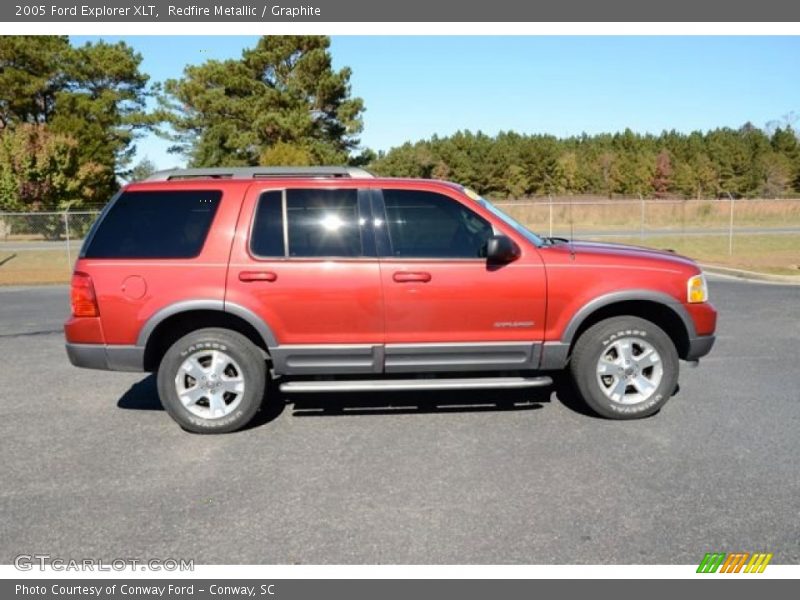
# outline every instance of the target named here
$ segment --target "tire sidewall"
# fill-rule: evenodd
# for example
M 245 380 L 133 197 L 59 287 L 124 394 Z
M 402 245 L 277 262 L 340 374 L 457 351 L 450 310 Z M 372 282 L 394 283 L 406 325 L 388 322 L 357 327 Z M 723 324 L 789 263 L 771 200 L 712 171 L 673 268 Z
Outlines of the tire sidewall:
M 265 389 L 265 363 L 259 352 L 248 339 L 234 332 L 209 329 L 191 333 L 178 340 L 167 350 L 158 369 L 158 391 L 163 406 L 173 419 L 187 430 L 200 433 L 220 433 L 233 431 L 246 425 L 257 412 L 262 402 Z M 175 380 L 180 365 L 192 354 L 202 350 L 218 350 L 226 353 L 237 362 L 241 369 L 245 385 L 245 390 L 239 403 L 233 412 L 222 417 L 211 419 L 205 419 L 190 412 L 180 401 L 175 385 Z
M 579 391 L 588 405 L 600 415 L 614 419 L 635 419 L 651 415 L 658 411 L 671 396 L 677 385 L 679 370 L 679 360 L 673 343 L 664 331 L 654 324 L 639 318 L 617 317 L 597 324 L 585 332 L 578 341 L 571 365 L 573 377 Z M 663 371 L 662 380 L 650 398 L 634 404 L 624 404 L 615 402 L 604 394 L 597 379 L 596 369 L 598 361 L 609 345 L 616 340 L 627 337 L 644 340 L 656 349 L 661 359 Z

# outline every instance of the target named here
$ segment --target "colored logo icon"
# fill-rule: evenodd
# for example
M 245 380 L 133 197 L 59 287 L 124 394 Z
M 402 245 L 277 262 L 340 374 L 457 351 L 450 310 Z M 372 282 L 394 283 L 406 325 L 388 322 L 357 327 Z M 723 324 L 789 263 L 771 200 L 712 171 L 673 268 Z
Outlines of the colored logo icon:
M 738 552 L 736 553 L 706 553 L 699 565 L 696 572 L 701 573 L 763 573 L 773 556 L 773 553 L 756 553 Z

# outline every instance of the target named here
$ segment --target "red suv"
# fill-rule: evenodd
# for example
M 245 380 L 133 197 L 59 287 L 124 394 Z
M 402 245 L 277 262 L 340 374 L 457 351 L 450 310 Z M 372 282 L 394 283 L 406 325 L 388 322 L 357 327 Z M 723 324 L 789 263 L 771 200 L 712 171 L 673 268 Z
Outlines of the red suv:
M 705 278 L 694 261 L 670 253 L 630 246 L 572 241 L 538 236 L 465 187 L 441 181 L 381 178 L 351 167 L 194 169 L 158 173 L 145 182 L 128 185 L 110 201 L 85 240 L 72 280 L 72 316 L 65 325 L 68 357 L 75 366 L 126 371 L 156 371 L 161 404 L 182 427 L 197 432 L 227 432 L 243 427 L 260 408 L 269 377 L 285 392 L 409 390 L 536 387 L 553 383 L 547 373 L 568 368 L 578 392 L 593 410 L 606 417 L 628 419 L 655 413 L 676 390 L 680 359 L 694 361 L 711 351 L 717 312 L 708 302 Z

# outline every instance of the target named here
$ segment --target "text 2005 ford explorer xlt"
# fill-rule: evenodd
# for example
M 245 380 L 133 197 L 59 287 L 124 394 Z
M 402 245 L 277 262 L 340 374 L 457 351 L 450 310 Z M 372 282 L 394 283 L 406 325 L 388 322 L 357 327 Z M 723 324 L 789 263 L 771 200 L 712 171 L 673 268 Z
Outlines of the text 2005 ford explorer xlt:
M 711 351 L 717 314 L 708 300 L 705 278 L 694 261 L 666 252 L 620 245 L 566 241 L 539 237 L 472 192 L 456 184 L 427 180 L 376 178 L 358 168 L 302 168 L 198 169 L 158 173 L 147 181 L 127 186 L 110 202 L 85 240 L 72 280 L 72 316 L 65 325 L 68 355 L 74 366 L 125 371 L 156 371 L 160 398 L 166 410 L 183 428 L 198 432 L 228 432 L 246 425 L 262 405 L 268 377 L 276 380 L 281 392 L 415 390 L 536 387 L 553 383 L 547 373 L 568 368 L 579 395 L 601 416 L 620 419 L 642 418 L 659 410 L 678 387 L 679 359 L 694 361 Z

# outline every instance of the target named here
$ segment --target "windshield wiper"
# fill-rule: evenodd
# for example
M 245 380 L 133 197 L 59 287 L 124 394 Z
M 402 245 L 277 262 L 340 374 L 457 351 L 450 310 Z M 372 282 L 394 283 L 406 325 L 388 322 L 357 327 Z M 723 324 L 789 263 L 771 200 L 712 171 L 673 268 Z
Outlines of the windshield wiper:
M 544 240 L 547 245 L 554 245 L 564 243 L 569 243 L 568 239 L 560 237 L 548 236 L 540 236 L 542 240 Z

